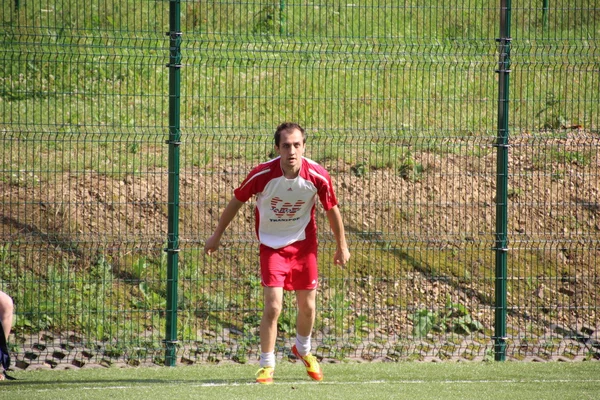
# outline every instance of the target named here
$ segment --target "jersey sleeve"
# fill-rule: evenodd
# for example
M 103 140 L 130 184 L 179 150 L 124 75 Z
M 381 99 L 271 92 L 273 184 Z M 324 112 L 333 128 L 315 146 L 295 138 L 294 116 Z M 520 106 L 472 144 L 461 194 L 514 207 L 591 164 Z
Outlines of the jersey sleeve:
M 317 167 L 313 166 L 319 177 L 317 181 L 317 186 L 318 190 L 317 193 L 320 201 L 325 210 L 328 211 L 332 208 L 338 204 L 338 202 L 333 186 L 331 178 L 327 171 L 321 166 L 317 165 Z
M 328 211 L 332 208 L 338 204 L 338 201 L 335 194 L 332 183 L 330 178 L 329 180 L 329 184 L 322 187 L 319 191 L 318 195 L 321 202 L 325 210 Z
M 263 190 L 264 186 L 264 176 L 270 172 L 270 168 L 269 168 L 266 163 L 258 166 L 253 169 L 246 177 L 239 187 L 234 190 L 234 196 L 240 201 L 245 203 L 254 195 L 259 193 Z
M 240 201 L 245 203 L 255 194 L 253 185 L 251 184 L 252 174 L 251 172 L 244 180 L 239 187 L 234 190 L 234 196 Z

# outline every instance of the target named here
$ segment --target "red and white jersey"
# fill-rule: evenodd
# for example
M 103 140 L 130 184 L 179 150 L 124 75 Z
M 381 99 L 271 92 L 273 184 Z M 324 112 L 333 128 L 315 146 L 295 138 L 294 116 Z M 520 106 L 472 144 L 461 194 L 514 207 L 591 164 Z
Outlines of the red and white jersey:
M 281 248 L 298 241 L 308 238 L 316 241 L 317 231 L 315 216 L 315 207 L 317 195 L 326 212 L 338 204 L 328 172 L 321 166 L 312 160 L 302 157 L 302 164 L 298 176 L 294 179 L 286 179 L 280 164 L 280 156 L 267 162 L 260 164 L 251 171 L 242 183 L 234 192 L 235 197 L 240 201 L 245 202 L 256 194 L 255 222 L 257 235 L 260 242 L 265 245 L 275 249 Z

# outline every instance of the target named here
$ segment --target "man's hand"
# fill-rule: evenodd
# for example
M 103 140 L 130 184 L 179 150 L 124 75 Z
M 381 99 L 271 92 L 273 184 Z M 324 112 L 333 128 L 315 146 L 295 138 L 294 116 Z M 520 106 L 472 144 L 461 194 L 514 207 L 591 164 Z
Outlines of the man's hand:
M 350 253 L 348 249 L 346 248 L 337 248 L 336 252 L 334 256 L 334 263 L 338 265 L 344 266 L 348 261 L 350 258 Z
M 214 234 L 212 236 L 207 239 L 205 243 L 204 250 L 205 254 L 210 255 L 218 250 L 220 243 L 220 237 Z

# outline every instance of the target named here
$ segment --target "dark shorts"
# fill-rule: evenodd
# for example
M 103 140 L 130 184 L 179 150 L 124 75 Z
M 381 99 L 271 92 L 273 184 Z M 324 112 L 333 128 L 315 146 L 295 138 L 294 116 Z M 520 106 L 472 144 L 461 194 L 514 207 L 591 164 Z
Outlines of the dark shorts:
M 260 249 L 261 282 L 262 286 L 271 287 L 283 287 L 286 291 L 301 290 L 309 290 L 316 289 L 318 282 L 317 253 L 317 245 L 316 241 L 303 240 L 279 249 L 274 249 L 261 244 Z

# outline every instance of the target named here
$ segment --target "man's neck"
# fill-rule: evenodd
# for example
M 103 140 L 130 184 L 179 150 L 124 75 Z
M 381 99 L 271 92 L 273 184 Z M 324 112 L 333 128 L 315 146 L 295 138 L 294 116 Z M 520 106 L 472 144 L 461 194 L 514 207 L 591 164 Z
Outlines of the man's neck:
M 298 176 L 300 171 L 300 167 L 296 170 L 292 168 L 287 169 L 282 166 L 281 166 L 284 177 L 288 179 L 294 179 Z

